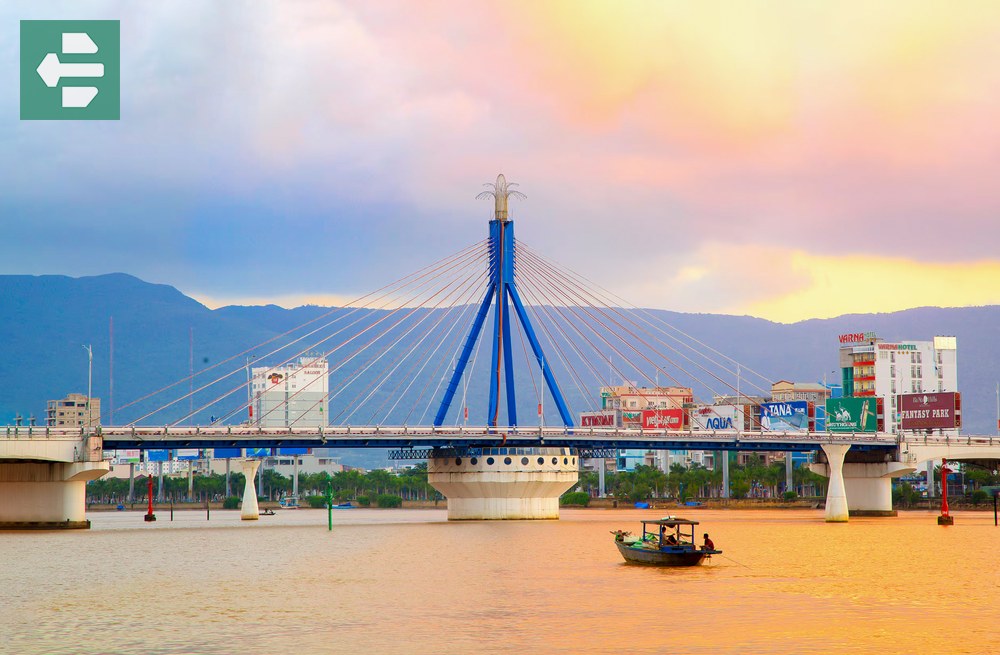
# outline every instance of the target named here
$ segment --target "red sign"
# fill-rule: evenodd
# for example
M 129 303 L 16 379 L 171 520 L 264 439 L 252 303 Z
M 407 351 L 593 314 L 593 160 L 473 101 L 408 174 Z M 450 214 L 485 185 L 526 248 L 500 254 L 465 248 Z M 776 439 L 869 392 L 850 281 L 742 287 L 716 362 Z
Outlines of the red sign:
M 839 335 L 838 339 L 842 344 L 851 343 L 862 343 L 877 340 L 876 332 L 865 332 L 863 333 L 851 333 Z
M 588 413 L 582 413 L 580 417 L 580 423 L 581 427 L 616 427 L 615 412 L 590 412 Z
M 663 429 L 678 430 L 683 428 L 683 409 L 657 409 L 642 411 L 642 429 Z
M 960 416 L 960 394 L 953 392 L 943 392 L 941 393 L 927 393 L 905 394 L 899 396 L 898 409 L 901 429 L 906 430 L 931 429 L 953 429 L 961 425 Z

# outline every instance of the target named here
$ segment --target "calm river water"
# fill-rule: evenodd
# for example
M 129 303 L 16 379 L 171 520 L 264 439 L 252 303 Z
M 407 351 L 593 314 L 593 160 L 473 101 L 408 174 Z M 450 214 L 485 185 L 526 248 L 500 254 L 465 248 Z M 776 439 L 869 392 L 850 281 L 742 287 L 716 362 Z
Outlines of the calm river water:
M 682 653 L 1000 653 L 1000 568 L 996 559 L 1000 535 L 991 513 L 959 513 L 954 527 L 938 527 L 931 513 L 908 513 L 892 519 L 854 519 L 848 524 L 824 524 L 821 511 L 686 511 L 685 517 L 699 520 L 725 555 L 693 569 L 656 569 L 623 564 L 608 532 L 616 528 L 635 530 L 639 518 L 657 518 L 663 511 L 615 510 L 567 510 L 559 522 L 447 522 L 444 510 L 354 510 L 335 512 L 334 532 L 327 532 L 325 511 L 299 510 L 242 523 L 237 512 L 214 511 L 208 523 L 201 512 L 158 513 L 159 522 L 145 526 L 139 513 L 93 513 L 93 530 L 58 533 L 0 533 L 0 653 L 295 653 Z

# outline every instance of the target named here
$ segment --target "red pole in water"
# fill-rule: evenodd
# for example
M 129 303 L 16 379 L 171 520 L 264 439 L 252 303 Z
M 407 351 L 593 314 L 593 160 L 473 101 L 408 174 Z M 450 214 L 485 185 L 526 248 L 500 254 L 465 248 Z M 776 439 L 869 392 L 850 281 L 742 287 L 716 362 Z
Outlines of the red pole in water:
M 942 499 L 941 510 L 941 514 L 937 521 L 939 525 L 953 525 L 955 519 L 949 515 L 949 509 L 947 499 L 947 477 L 951 470 L 947 468 L 947 460 L 943 458 L 941 468 Z
M 153 481 L 152 474 L 148 473 L 147 480 L 148 483 L 147 487 L 148 511 L 144 518 L 146 522 L 156 521 L 156 517 L 153 513 Z

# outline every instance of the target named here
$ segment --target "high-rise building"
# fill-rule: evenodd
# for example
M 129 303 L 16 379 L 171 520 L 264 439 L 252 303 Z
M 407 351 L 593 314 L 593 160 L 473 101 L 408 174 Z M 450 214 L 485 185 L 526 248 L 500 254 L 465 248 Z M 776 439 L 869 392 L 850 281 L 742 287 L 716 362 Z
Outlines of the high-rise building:
M 328 425 L 327 414 L 328 386 L 328 364 L 325 357 L 315 357 L 306 355 L 297 361 L 276 367 L 253 367 L 252 372 L 253 425 L 263 427 L 282 427 L 315 428 Z
M 100 425 L 100 398 L 90 398 L 88 407 L 88 399 L 85 394 L 71 393 L 66 398 L 59 400 L 51 400 L 47 401 L 46 422 L 47 426 L 68 427 L 91 427 Z
M 897 432 L 898 422 L 898 395 L 958 391 L 957 372 L 957 342 L 954 336 L 935 336 L 932 341 L 914 341 L 886 342 L 871 332 L 839 335 L 841 344 L 839 354 L 844 396 L 882 398 L 884 405 L 884 431 Z

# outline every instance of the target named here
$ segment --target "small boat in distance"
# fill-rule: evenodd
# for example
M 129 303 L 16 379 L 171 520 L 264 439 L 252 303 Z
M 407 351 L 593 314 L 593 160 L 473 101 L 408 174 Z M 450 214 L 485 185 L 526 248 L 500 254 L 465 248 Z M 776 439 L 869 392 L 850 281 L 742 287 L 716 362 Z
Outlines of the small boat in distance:
M 616 545 L 626 562 L 662 566 L 692 566 L 700 564 L 705 558 L 722 552 L 713 548 L 698 547 L 695 542 L 695 528 L 699 522 L 681 518 L 668 517 L 663 519 L 642 521 L 643 530 L 641 537 L 632 537 L 631 533 L 619 530 L 613 532 Z
M 299 509 L 298 497 L 293 495 L 288 496 L 282 496 L 279 500 L 279 508 L 284 509 Z

